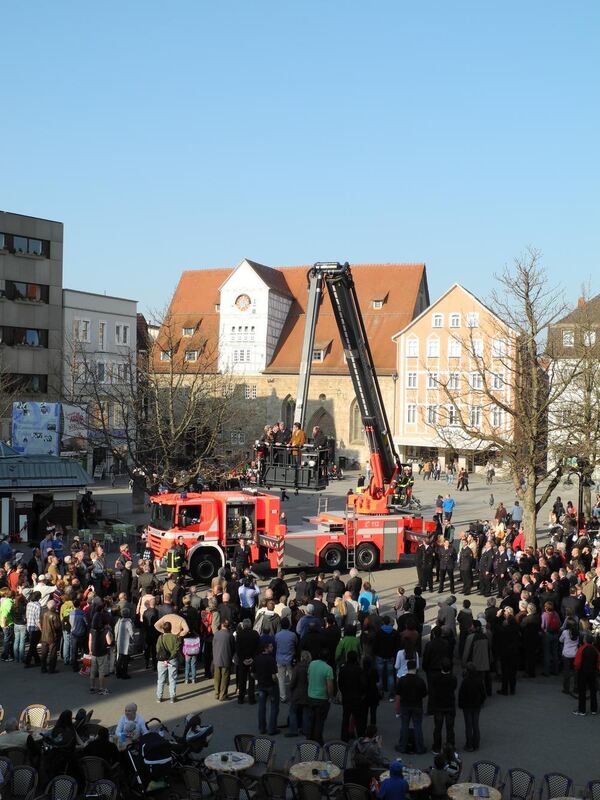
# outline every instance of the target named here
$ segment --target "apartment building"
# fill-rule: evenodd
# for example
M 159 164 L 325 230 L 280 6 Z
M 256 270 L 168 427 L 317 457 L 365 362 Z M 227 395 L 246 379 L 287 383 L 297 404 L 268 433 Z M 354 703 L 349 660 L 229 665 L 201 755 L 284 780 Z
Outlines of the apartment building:
M 450 459 L 472 471 L 485 465 L 492 453 L 488 444 L 474 435 L 467 435 L 462 419 L 473 434 L 476 430 L 509 433 L 511 421 L 490 395 L 510 405 L 512 392 L 511 355 L 514 351 L 515 334 L 474 295 L 459 284 L 454 284 L 439 298 L 393 337 L 396 347 L 397 369 L 395 434 L 394 439 L 402 461 L 416 463 L 428 459 L 438 459 L 443 468 Z
M 63 246 L 63 223 L 0 211 L 0 371 L 3 381 L 16 390 L 20 400 L 55 400 L 59 397 L 61 385 Z M 1 433 L 5 438 L 8 434 L 6 408 Z
M 74 441 L 63 442 L 63 447 L 84 450 L 87 454 L 87 470 L 98 477 L 101 470 L 105 472 L 111 468 L 114 459 L 102 432 L 94 430 L 93 419 L 98 416 L 94 407 L 98 400 L 97 393 L 101 395 L 100 400 L 104 405 L 110 434 L 117 439 L 123 436 L 124 423 L 121 406 L 111 402 L 112 386 L 130 383 L 137 356 L 137 301 L 128 299 L 68 289 L 63 289 L 63 335 L 64 339 L 63 386 L 63 397 L 65 401 L 90 412 L 87 436 L 71 437 Z M 105 399 L 102 399 L 102 386 L 106 386 Z M 123 460 L 127 454 L 123 447 Z

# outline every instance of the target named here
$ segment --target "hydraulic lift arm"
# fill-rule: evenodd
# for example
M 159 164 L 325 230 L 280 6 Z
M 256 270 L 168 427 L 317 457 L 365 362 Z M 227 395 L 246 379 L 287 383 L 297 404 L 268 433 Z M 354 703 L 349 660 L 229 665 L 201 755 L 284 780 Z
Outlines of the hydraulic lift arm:
M 369 344 L 349 264 L 329 263 L 316 263 L 309 273 L 309 295 L 306 313 L 306 322 L 300 369 L 295 419 L 303 428 L 305 421 L 306 405 L 319 307 L 322 300 L 324 283 L 327 288 L 356 396 L 369 448 L 372 473 L 370 484 L 364 495 L 356 496 L 356 510 L 365 513 L 387 513 L 387 494 L 400 466 L 394 447 Z

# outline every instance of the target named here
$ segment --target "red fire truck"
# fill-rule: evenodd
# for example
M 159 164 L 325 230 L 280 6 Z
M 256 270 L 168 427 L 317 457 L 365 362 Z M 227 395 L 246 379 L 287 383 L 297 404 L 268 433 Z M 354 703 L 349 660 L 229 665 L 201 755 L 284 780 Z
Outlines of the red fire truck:
M 409 515 L 394 502 L 398 495 L 395 481 L 403 481 L 402 468 L 393 446 L 386 414 L 349 265 L 336 263 L 317 263 L 309 272 L 309 293 L 295 419 L 303 428 L 317 318 L 324 287 L 328 290 L 361 414 L 366 438 L 370 449 L 371 479 L 364 493 L 347 495 L 345 511 L 337 513 L 322 512 L 310 520 L 310 529 L 289 529 L 280 516 L 280 498 L 254 488 L 250 490 L 156 495 L 151 498 L 152 516 L 147 530 L 149 543 L 156 558 L 162 559 L 177 538 L 182 537 L 187 550 L 189 572 L 198 580 L 209 580 L 229 557 L 238 540 L 243 537 L 250 543 L 253 560 L 272 567 L 295 568 L 320 566 L 331 569 L 356 567 L 362 570 L 370 570 L 381 564 L 398 563 L 404 553 L 414 551 L 419 540 L 435 531 L 436 525 L 416 515 Z M 303 463 L 300 453 L 296 463 Z

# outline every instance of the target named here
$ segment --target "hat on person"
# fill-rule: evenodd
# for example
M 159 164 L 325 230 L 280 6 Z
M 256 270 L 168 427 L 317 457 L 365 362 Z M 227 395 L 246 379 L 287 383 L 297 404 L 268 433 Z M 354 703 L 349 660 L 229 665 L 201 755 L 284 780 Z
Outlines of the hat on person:
M 47 578 L 45 574 L 42 574 L 38 576 L 38 582 L 45 582 Z
M 399 758 L 390 763 L 390 767 L 389 767 L 391 775 L 398 775 L 402 773 L 403 767 L 403 762 Z

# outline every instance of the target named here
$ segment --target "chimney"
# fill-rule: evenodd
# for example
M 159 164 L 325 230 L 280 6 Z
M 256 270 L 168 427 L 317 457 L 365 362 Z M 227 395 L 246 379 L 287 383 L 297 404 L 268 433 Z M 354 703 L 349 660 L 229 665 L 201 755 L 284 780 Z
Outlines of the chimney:
M 586 303 L 586 299 L 584 296 L 580 296 L 578 300 L 577 306 L 578 308 L 582 308 Z

